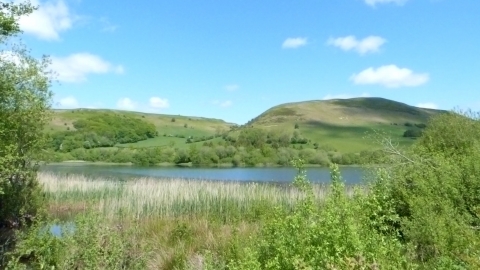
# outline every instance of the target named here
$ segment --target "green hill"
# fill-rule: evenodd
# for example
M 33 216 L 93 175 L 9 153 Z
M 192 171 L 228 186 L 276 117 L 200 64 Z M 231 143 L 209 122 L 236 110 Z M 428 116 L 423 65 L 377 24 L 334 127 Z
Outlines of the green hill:
M 50 124 L 47 128 L 48 132 L 69 131 L 75 131 L 73 123 L 79 120 L 98 117 L 99 119 L 102 115 L 111 114 L 120 116 L 131 117 L 145 121 L 154 125 L 158 133 L 157 137 L 130 144 L 125 144 L 122 146 L 144 147 L 161 146 L 171 144 L 172 142 L 179 146 L 185 145 L 186 138 L 190 137 L 199 138 L 213 136 L 221 132 L 228 131 L 233 124 L 217 119 L 189 116 L 159 114 L 125 111 L 102 109 L 75 109 L 71 110 L 54 110 L 53 118 Z
M 219 119 L 98 109 L 55 110 L 53 120 L 47 128 L 49 139 L 47 150 L 55 161 L 74 160 L 101 161 L 122 163 L 153 164 L 165 163 L 205 165 L 225 164 L 254 166 L 259 164 L 288 165 L 289 160 L 297 156 L 304 158 L 311 164 L 327 165 L 329 161 L 344 164 L 355 164 L 379 160 L 378 151 L 381 145 L 365 138 L 368 132 L 376 130 L 388 134 L 395 143 L 404 146 L 410 145 L 414 140 L 410 137 L 418 137 L 427 125 L 430 118 L 445 111 L 419 108 L 390 100 L 379 98 L 356 98 L 322 101 L 308 101 L 278 105 L 266 111 L 243 126 L 232 124 Z
M 405 145 L 411 144 L 412 139 L 402 137 L 407 129 L 416 129 L 415 124 L 427 124 L 429 118 L 435 115 L 447 111 L 420 108 L 382 98 L 354 98 L 350 99 L 320 100 L 282 104 L 271 108 L 249 122 L 247 125 L 262 128 L 269 130 L 288 131 L 293 132 L 297 123 L 298 129 L 304 137 L 321 145 L 329 145 L 344 153 L 361 151 L 373 147 L 364 139 L 365 133 L 375 129 L 387 133 L 399 143 Z

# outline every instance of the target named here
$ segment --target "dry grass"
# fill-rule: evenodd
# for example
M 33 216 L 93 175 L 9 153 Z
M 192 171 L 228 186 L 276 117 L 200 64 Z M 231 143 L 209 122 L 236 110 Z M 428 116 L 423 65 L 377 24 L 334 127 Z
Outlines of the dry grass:
M 193 180 L 140 178 L 129 181 L 120 181 L 112 179 L 91 178 L 81 175 L 62 176 L 50 173 L 39 173 L 39 180 L 48 196 L 50 213 L 54 216 L 71 220 L 76 214 L 92 211 L 101 213 L 102 221 L 112 228 L 136 228 L 134 237 L 125 241 L 139 241 L 141 248 L 140 253 L 148 257 L 147 269 L 205 269 L 205 250 L 213 251 L 217 255 L 223 254 L 249 237 L 253 237 L 259 232 L 263 221 L 262 216 L 254 216 L 258 212 L 262 215 L 269 215 L 275 206 L 289 207 L 304 195 L 292 187 L 284 185 L 203 181 Z M 314 185 L 314 192 L 318 200 L 324 200 L 328 194 L 328 189 L 320 185 Z M 350 195 L 353 189 L 348 189 Z
M 52 210 L 57 209 L 59 214 L 75 210 L 84 209 L 86 204 L 107 215 L 113 217 L 119 214 L 140 217 L 174 217 L 188 215 L 212 215 L 223 219 L 238 218 L 245 214 L 252 214 L 258 207 L 290 206 L 304 195 L 291 186 L 253 183 L 225 182 L 176 179 L 164 179 L 140 178 L 125 182 L 106 179 L 94 179 L 81 175 L 62 176 L 50 173 L 39 173 L 39 180 L 43 186 L 49 199 Z M 318 200 L 323 200 L 329 192 L 323 185 L 314 185 L 315 193 Z

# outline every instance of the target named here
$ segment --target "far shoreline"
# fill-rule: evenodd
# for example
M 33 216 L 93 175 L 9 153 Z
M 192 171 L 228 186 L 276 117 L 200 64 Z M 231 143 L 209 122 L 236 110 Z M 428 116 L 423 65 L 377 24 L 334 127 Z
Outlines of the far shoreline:
M 95 162 L 79 160 L 67 160 L 69 161 L 55 162 L 43 163 L 42 166 L 46 166 L 53 165 L 57 166 L 68 165 L 84 165 L 107 166 L 127 166 L 150 167 L 154 167 L 161 168 L 172 167 L 179 168 L 177 167 L 196 168 L 293 168 L 293 166 L 286 166 L 274 164 L 258 164 L 255 166 L 235 166 L 229 163 L 218 164 L 202 165 L 193 165 L 190 163 L 182 163 L 178 164 L 172 163 L 161 163 L 153 165 L 140 165 L 129 162 L 130 163 L 116 163 L 99 161 Z M 329 168 L 329 166 L 324 166 L 316 164 L 305 164 L 305 168 Z M 350 165 L 337 165 L 340 167 L 366 167 L 366 165 L 356 164 Z

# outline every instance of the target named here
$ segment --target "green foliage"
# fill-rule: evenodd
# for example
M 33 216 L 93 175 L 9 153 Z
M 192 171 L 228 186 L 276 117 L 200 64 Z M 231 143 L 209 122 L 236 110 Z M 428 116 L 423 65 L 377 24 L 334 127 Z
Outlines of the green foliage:
M 97 116 L 78 120 L 73 122 L 73 125 L 77 131 L 74 135 L 70 133 L 63 133 L 67 136 L 74 136 L 78 134 L 83 137 L 84 141 L 88 142 L 97 147 L 112 146 L 112 144 L 121 143 L 131 143 L 152 138 L 158 135 L 154 125 L 141 119 L 109 113 L 104 113 L 99 117 Z
M 399 151 L 395 152 L 398 166 L 389 167 L 383 174 L 384 180 L 376 182 L 377 188 L 373 192 L 373 196 L 383 205 L 388 205 L 388 211 L 384 212 L 385 219 L 374 218 L 378 231 L 398 230 L 399 234 L 398 239 L 412 248 L 411 256 L 427 269 L 477 269 L 480 265 L 479 254 L 480 236 L 477 228 L 480 224 L 480 180 L 480 167 L 478 163 L 480 156 L 480 122 L 473 114 L 450 113 L 433 118 L 425 130 L 424 135 L 418 139 L 411 150 L 405 153 Z M 398 160 L 404 161 L 398 164 Z
M 267 135 L 266 132 L 261 129 L 255 128 L 244 128 L 246 129 L 242 129 L 238 137 L 237 144 L 239 146 L 258 148 L 260 148 L 265 144 L 267 139 Z
M 29 51 L 20 44 L 8 44 L 6 39 L 20 32 L 18 21 L 20 16 L 27 15 L 33 11 L 33 7 L 29 4 L 0 3 L 0 41 L 2 45 L 1 53 L 11 57 L 1 57 L 0 62 L 0 227 L 18 227 L 34 217 L 42 203 L 41 194 L 36 177 L 37 164 L 43 144 L 43 132 L 45 124 L 49 122 L 51 94 L 49 89 L 50 83 L 50 75 L 47 70 L 49 62 L 47 58 L 37 59 L 29 55 Z
M 24 3 L 8 3 L 2 2 L 0 8 L 0 42 L 4 42 L 8 38 L 17 34 L 21 32 L 20 25 L 19 27 L 18 21 L 19 17 L 30 14 L 34 11 L 34 7 L 28 2 Z
M 413 138 L 417 138 L 422 136 L 423 132 L 421 129 L 410 129 L 406 130 L 403 134 L 403 137 Z
M 73 122 L 76 131 L 66 131 L 47 134 L 48 148 L 52 150 L 48 156 L 49 160 L 55 160 L 58 155 L 54 152 L 70 153 L 75 159 L 89 161 L 132 162 L 140 164 L 155 164 L 154 161 L 145 161 L 145 159 L 141 159 L 136 162 L 134 160 L 136 153 L 124 151 L 110 151 L 98 148 L 112 147 L 119 143 L 131 143 L 136 142 L 157 136 L 157 132 L 154 125 L 144 120 L 129 116 L 110 113 L 103 113 L 100 115 L 83 118 Z M 152 152 L 148 150 L 143 150 L 139 155 L 143 158 L 143 152 Z M 91 151 L 83 151 L 86 149 L 91 149 Z
M 408 263 L 402 252 L 402 246 L 395 238 L 393 233 L 385 235 L 375 231 L 366 217 L 362 215 L 362 207 L 366 206 L 365 197 L 359 194 L 354 200 L 348 199 L 345 193 L 343 184 L 336 164 L 331 167 L 332 175 L 331 193 L 323 206 L 319 208 L 315 199 L 311 185 L 306 176 L 303 160 L 297 160 L 293 163 L 298 169 L 298 173 L 293 183 L 295 187 L 305 195 L 296 205 L 292 213 L 286 213 L 279 208 L 275 209 L 273 214 L 262 229 L 256 240 L 239 252 L 241 255 L 229 260 L 228 269 L 375 269 L 379 268 L 384 269 L 412 269 L 413 265 Z
M 135 227 L 125 229 L 121 223 L 116 226 L 110 225 L 108 221 L 102 219 L 99 214 L 89 213 L 80 215 L 72 222 L 67 223 L 51 222 L 38 222 L 29 230 L 18 235 L 18 242 L 15 250 L 8 254 L 9 262 L 6 269 L 132 269 L 146 269 L 146 260 L 149 254 L 144 252 L 138 239 L 139 235 Z M 55 235 L 49 231 L 52 225 L 57 226 L 60 230 L 61 235 Z

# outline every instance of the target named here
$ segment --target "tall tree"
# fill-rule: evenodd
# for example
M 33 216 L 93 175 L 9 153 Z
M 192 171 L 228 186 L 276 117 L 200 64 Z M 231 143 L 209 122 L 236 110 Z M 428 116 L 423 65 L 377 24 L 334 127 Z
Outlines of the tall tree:
M 44 126 L 50 120 L 51 93 L 49 89 L 51 81 L 51 75 L 48 70 L 49 62 L 47 56 L 39 60 L 30 55 L 26 47 L 19 43 L 16 37 L 21 31 L 18 22 L 19 18 L 34 12 L 34 7 L 29 3 L 10 3 L 0 2 L 0 139 L 0 225 L 7 226 L 20 226 L 25 219 L 29 219 L 35 215 L 41 201 L 40 190 L 37 178 L 37 173 L 39 156 L 44 140 Z

